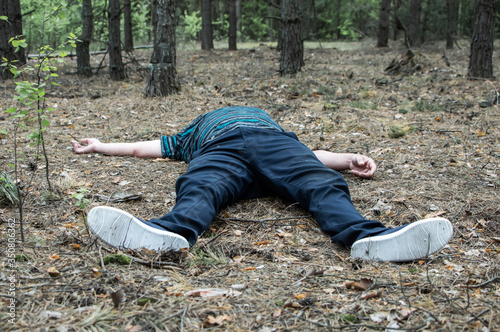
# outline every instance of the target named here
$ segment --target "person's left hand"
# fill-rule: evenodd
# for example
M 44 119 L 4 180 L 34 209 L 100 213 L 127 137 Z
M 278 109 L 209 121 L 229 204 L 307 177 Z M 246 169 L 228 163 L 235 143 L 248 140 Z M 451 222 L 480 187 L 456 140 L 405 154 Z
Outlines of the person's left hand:
M 374 174 L 377 168 L 374 160 L 366 156 L 362 155 L 353 155 L 350 166 L 351 173 L 357 176 L 364 178 L 371 178 Z

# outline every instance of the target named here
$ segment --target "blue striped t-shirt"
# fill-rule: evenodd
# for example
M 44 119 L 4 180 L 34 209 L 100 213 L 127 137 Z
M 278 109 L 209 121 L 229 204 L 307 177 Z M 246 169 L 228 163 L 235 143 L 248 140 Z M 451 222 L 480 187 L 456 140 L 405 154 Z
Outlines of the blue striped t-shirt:
M 240 106 L 233 106 L 219 109 L 211 112 L 200 115 L 178 134 L 169 136 L 161 136 L 161 145 L 162 157 L 190 162 L 194 153 L 209 142 L 236 128 L 243 127 L 251 127 L 266 128 L 274 130 L 283 131 L 279 124 L 274 121 L 265 111 L 256 108 Z

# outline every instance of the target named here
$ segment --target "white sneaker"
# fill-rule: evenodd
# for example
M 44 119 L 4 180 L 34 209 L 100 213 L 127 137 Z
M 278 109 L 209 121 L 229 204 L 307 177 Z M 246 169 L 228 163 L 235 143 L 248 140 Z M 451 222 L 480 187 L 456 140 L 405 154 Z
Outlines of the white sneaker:
M 148 225 L 137 218 L 126 212 L 112 207 L 103 206 L 94 208 L 89 212 L 87 220 L 90 230 L 100 239 L 110 245 L 118 248 L 135 249 L 139 249 L 143 248 L 160 251 L 165 250 L 176 250 L 189 247 L 188 241 L 182 236 L 172 232 L 155 228 Z
M 382 234 L 371 237 L 364 238 L 355 242 L 351 248 L 351 256 L 355 258 L 360 258 L 373 261 L 380 261 L 401 262 L 410 261 L 426 257 L 439 250 L 446 245 L 451 238 L 453 233 L 453 228 L 451 224 L 447 219 L 441 218 L 428 218 L 384 232 Z

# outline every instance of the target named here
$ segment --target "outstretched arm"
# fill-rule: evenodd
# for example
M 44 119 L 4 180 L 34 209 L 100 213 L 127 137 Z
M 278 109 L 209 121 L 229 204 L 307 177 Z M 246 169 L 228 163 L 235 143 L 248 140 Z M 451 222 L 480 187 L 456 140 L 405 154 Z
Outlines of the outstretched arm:
M 312 152 L 314 152 L 317 157 L 323 164 L 329 168 L 339 171 L 344 170 L 351 170 L 351 173 L 357 176 L 365 178 L 369 178 L 373 176 L 377 168 L 375 162 L 370 158 L 366 156 L 358 154 L 342 153 L 335 153 L 323 150 L 316 150 Z
M 134 143 L 103 143 L 94 138 L 86 138 L 81 140 L 82 145 L 76 141 L 72 141 L 74 152 L 78 154 L 95 153 L 99 153 L 117 156 L 130 156 L 142 158 L 160 158 L 162 157 L 160 140 L 136 142 Z

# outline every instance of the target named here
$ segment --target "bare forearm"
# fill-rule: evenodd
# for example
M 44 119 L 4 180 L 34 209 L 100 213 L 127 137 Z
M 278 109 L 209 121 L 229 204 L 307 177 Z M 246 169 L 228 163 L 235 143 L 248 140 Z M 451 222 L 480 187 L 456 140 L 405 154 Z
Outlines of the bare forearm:
M 351 161 L 354 154 L 348 153 L 335 153 L 323 150 L 316 150 L 312 152 L 314 152 L 317 157 L 326 167 L 339 171 L 346 170 L 350 170 Z
M 360 154 L 340 153 L 333 153 L 328 151 L 320 150 L 313 151 L 319 160 L 327 167 L 338 171 L 347 170 L 351 169 L 351 173 L 357 176 L 365 178 L 371 178 L 375 173 L 377 168 L 376 164 L 373 159 L 366 156 Z
M 74 150 L 77 154 L 90 153 L 98 153 L 116 156 L 130 156 L 142 158 L 158 158 L 162 157 L 161 150 L 161 144 L 159 140 L 128 143 L 103 143 L 96 139 L 83 139 L 82 142 L 84 146 L 75 141 L 72 142 Z

